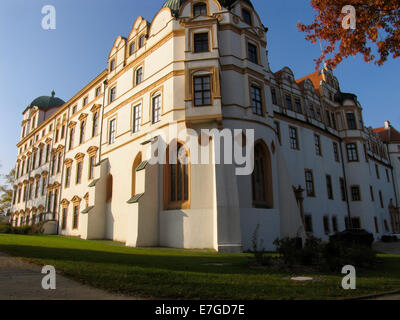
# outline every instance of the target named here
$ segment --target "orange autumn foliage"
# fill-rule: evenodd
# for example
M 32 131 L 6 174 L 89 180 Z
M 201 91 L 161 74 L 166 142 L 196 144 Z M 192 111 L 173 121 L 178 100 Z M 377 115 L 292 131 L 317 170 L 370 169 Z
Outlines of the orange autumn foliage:
M 328 67 L 334 69 L 343 59 L 361 53 L 366 62 L 373 62 L 377 65 L 381 66 L 386 62 L 389 56 L 397 59 L 400 55 L 400 0 L 311 0 L 311 5 L 317 12 L 315 19 L 312 24 L 308 25 L 301 23 L 297 24 L 298 30 L 306 33 L 306 40 L 316 43 L 320 41 L 323 43 L 321 56 L 315 60 L 317 70 L 324 61 Z M 347 15 L 342 13 L 342 8 L 347 5 L 352 5 L 356 10 L 356 30 L 342 28 L 342 20 Z

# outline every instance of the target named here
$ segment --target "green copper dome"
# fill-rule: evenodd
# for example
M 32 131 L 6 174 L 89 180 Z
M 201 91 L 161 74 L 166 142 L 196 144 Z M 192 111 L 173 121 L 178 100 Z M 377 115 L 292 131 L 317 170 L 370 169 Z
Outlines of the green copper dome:
M 32 101 L 28 108 L 37 107 L 42 110 L 46 110 L 50 109 L 54 107 L 59 107 L 65 104 L 65 102 L 61 99 L 57 97 L 55 97 L 55 92 L 53 91 L 51 96 L 41 96 Z
M 171 9 L 172 14 L 176 17 L 179 15 L 179 12 L 182 6 L 187 0 L 168 0 L 164 3 L 163 7 L 167 7 Z M 234 3 L 238 1 L 239 0 L 218 0 L 221 5 L 222 6 L 228 9 L 231 9 L 231 7 Z M 252 4 L 250 0 L 241 0 L 245 2 L 252 6 Z

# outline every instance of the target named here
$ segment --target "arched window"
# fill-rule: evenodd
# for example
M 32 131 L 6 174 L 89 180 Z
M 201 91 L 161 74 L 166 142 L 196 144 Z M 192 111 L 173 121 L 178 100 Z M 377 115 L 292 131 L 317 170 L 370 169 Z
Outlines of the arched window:
M 110 173 L 107 178 L 107 182 L 106 197 L 106 202 L 110 202 L 112 201 L 113 187 L 113 177 Z
M 133 164 L 132 169 L 132 190 L 131 194 L 133 198 L 137 193 L 136 190 L 136 170 L 141 163 L 142 161 L 142 154 L 143 153 L 139 152 L 136 157 Z
M 165 209 L 188 209 L 190 206 L 190 173 L 189 154 L 187 149 L 183 145 L 178 143 L 176 149 L 171 151 L 173 158 L 170 159 L 170 148 L 173 146 L 169 146 L 167 150 L 167 163 L 164 167 L 164 201 Z
M 254 157 L 254 170 L 252 176 L 252 186 L 253 202 L 253 206 L 257 208 L 273 208 L 273 199 L 272 176 L 271 159 L 270 154 L 268 148 L 264 142 L 260 141 L 255 144 Z

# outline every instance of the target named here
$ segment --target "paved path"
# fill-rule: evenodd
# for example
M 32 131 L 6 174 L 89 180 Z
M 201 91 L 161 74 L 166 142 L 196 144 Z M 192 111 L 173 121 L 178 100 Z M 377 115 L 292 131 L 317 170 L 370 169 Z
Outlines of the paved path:
M 41 267 L 7 255 L 0 252 L 0 300 L 135 300 L 134 298 L 117 295 L 83 285 L 57 274 L 56 279 L 56 290 L 43 290 L 41 284 L 42 280 L 45 275 L 41 274 Z

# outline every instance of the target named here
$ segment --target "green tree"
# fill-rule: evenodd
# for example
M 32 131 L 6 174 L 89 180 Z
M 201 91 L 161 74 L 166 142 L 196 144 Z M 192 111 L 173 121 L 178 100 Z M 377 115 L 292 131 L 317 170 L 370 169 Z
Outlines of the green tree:
M 0 186 L 0 212 L 8 212 L 12 205 L 13 190 L 13 186 L 15 181 L 15 171 L 13 168 L 9 174 L 1 175 L 1 177 L 3 180 L 2 184 Z

